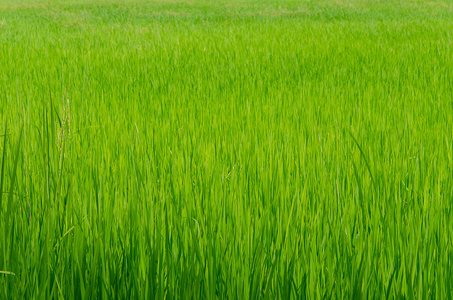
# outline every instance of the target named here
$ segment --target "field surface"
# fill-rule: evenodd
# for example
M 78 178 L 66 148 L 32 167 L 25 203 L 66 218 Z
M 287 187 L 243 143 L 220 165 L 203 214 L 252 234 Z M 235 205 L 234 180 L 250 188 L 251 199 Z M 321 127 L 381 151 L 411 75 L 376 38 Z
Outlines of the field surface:
M 0 299 L 282 299 L 361 298 L 452 299 L 453 282 L 453 1 L 416 0 L 300 0 L 141 1 L 99 0 L 64 1 L 0 0 Z

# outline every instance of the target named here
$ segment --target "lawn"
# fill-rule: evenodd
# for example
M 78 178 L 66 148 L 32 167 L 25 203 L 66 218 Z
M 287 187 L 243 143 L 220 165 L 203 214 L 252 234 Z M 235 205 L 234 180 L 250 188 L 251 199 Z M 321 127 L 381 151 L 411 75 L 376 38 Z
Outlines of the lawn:
M 0 299 L 277 299 L 364 298 L 451 299 L 453 289 L 453 1 L 415 0 L 216 0 L 79 0 L 0 0 Z

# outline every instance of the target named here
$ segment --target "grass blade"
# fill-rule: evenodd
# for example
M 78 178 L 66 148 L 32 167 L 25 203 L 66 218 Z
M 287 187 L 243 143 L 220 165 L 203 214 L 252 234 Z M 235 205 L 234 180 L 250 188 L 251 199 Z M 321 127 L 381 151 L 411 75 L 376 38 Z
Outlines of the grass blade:
M 348 130 L 349 133 L 359 150 L 363 159 L 364 159 L 366 167 L 367 167 L 370 176 L 374 188 L 375 186 L 374 178 L 370 167 L 370 166 L 366 157 L 362 149 L 362 148 L 350 130 Z
M 23 125 L 20 131 L 19 138 L 16 149 L 15 153 L 15 157 L 13 167 L 13 173 L 12 175 L 10 188 L 7 207 L 6 216 L 7 220 L 8 220 L 11 213 L 12 206 L 14 194 L 14 189 L 16 181 L 17 170 L 19 158 L 20 148 L 23 130 Z
M 1 212 L 2 204 L 3 191 L 4 177 L 4 172 L 6 155 L 6 151 L 7 133 L 7 127 L 8 123 L 6 122 L 4 138 L 3 147 L 2 161 L 0 177 L 0 210 Z
M 15 276 L 17 275 L 13 272 L 7 271 L 0 271 L 0 274 L 9 275 Z

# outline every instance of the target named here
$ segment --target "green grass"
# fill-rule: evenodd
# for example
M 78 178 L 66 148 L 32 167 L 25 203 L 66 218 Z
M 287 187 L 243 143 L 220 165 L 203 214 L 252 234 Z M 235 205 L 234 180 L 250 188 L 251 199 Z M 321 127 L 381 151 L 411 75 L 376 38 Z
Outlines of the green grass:
M 0 0 L 0 171 L 0 299 L 108 299 L 181 298 L 185 299 L 392 298 L 451 298 L 453 286 L 453 1 L 342 0 L 302 1 L 253 0 L 135 1 L 108 0 L 62 1 Z

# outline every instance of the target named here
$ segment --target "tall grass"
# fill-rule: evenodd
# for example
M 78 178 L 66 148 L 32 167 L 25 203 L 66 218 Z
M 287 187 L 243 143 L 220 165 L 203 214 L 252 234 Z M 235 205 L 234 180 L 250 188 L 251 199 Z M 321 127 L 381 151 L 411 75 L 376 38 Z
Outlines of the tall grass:
M 288 1 L 160 1 L 25 1 L 12 3 L 0 0 L 0 124 L 2 161 L 0 183 L 0 299 L 95 298 L 273 299 L 278 298 L 451 298 L 453 246 L 453 160 L 453 3 L 449 1 Z

